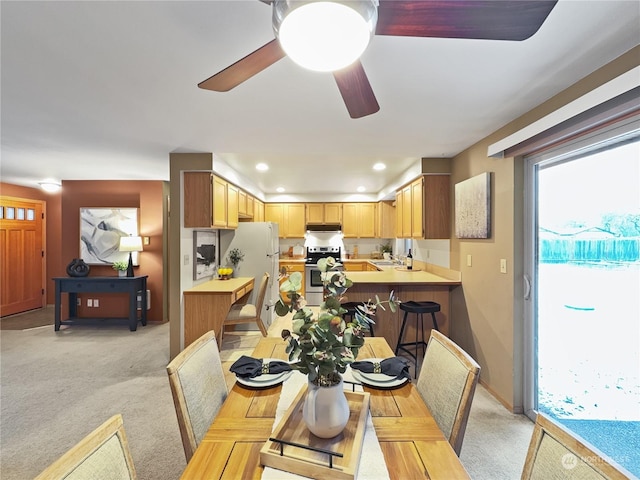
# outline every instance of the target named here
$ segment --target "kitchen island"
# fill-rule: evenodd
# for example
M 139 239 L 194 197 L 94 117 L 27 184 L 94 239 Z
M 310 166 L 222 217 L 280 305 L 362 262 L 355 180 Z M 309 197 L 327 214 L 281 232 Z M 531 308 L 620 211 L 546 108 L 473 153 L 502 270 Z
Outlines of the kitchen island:
M 184 316 L 184 348 L 196 340 L 205 333 L 211 330 L 215 331 L 218 342 L 221 337 L 220 332 L 223 323 L 233 303 L 246 303 L 248 296 L 254 287 L 254 277 L 238 277 L 225 280 L 217 279 L 205 282 L 183 292 Z
M 448 336 L 451 322 L 450 313 L 450 290 L 461 286 L 461 277 L 459 272 L 429 264 L 417 263 L 414 271 L 407 271 L 402 267 L 391 265 L 376 265 L 380 271 L 347 271 L 347 277 L 353 281 L 353 286 L 347 291 L 348 301 L 364 302 L 377 296 L 383 301 L 388 299 L 392 291 L 397 299 L 404 301 L 430 301 L 437 302 L 441 307 L 441 311 L 436 314 L 439 331 Z M 383 336 L 394 349 L 398 339 L 404 312 L 399 310 L 395 313 L 391 312 L 387 304 L 383 304 L 385 310 L 377 309 L 375 320 L 375 331 L 377 336 Z M 406 339 L 415 339 L 415 322 L 409 322 L 405 334 Z M 432 326 L 430 315 L 425 315 L 425 337 L 429 336 L 429 330 Z

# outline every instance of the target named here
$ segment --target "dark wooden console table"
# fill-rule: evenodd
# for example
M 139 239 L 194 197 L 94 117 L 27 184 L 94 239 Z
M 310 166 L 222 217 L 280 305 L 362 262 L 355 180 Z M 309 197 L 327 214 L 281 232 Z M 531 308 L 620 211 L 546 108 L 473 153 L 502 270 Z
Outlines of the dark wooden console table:
M 147 323 L 147 275 L 131 277 L 54 277 L 55 287 L 55 331 L 59 330 L 61 325 L 73 325 L 76 321 L 89 320 L 97 320 L 92 318 L 77 318 L 77 293 L 129 293 L 129 329 L 136 332 L 138 320 L 144 327 Z M 63 292 L 68 293 L 69 319 L 61 321 L 61 296 Z M 141 314 L 139 320 L 137 313 L 137 294 L 141 295 Z

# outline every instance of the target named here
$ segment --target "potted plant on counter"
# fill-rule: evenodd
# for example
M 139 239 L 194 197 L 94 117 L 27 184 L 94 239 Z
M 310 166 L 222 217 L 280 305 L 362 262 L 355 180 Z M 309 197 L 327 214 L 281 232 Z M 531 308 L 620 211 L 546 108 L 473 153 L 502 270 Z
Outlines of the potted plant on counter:
M 389 260 L 391 258 L 392 250 L 391 242 L 387 241 L 386 243 L 380 245 L 380 249 L 385 260 Z

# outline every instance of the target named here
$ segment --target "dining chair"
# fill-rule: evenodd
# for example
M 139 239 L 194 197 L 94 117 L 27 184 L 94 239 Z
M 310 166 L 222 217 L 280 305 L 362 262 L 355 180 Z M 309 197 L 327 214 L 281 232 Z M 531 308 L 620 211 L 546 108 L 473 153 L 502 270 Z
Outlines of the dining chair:
M 217 414 L 228 393 L 218 348 L 214 331 L 209 331 L 187 347 L 174 358 L 166 367 L 181 435 L 185 456 L 188 462 Z
M 256 323 L 263 337 L 267 337 L 267 331 L 261 318 L 262 310 L 270 276 L 266 271 L 261 281 L 256 299 L 255 304 L 236 304 L 232 305 L 223 323 L 220 334 L 220 345 L 222 345 L 225 327 L 232 325 Z
M 459 457 L 472 402 L 479 376 L 480 367 L 475 360 L 456 344 L 437 330 L 431 330 L 431 333 L 417 383 L 417 388 L 440 428 Z
M 124 429 L 122 416 L 118 414 L 112 417 L 78 443 L 36 477 L 36 480 L 56 480 L 60 479 L 75 480 L 93 479 L 108 480 L 133 480 L 137 478 Z
M 543 414 L 538 413 L 521 477 L 522 480 L 577 479 L 575 480 L 600 480 L 604 479 L 619 480 L 634 478 L 625 469 L 595 450 L 585 445 L 581 439 Z

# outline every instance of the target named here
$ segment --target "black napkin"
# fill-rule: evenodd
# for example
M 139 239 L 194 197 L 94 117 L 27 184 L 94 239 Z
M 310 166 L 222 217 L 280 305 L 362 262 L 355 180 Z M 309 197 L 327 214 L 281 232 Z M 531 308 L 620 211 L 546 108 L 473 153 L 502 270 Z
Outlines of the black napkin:
M 283 361 L 270 361 L 268 364 L 268 370 L 263 372 L 263 360 L 243 355 L 239 359 L 234 362 L 230 368 L 230 371 L 234 373 L 239 377 L 244 378 L 253 378 L 264 373 L 275 374 L 291 370 L 291 366 L 287 363 Z
M 412 379 L 409 372 L 409 365 L 406 359 L 399 357 L 393 357 L 382 360 L 380 363 L 380 372 L 375 372 L 375 365 L 373 361 L 368 360 L 358 361 L 351 363 L 351 368 L 366 373 L 381 373 L 392 377 Z

